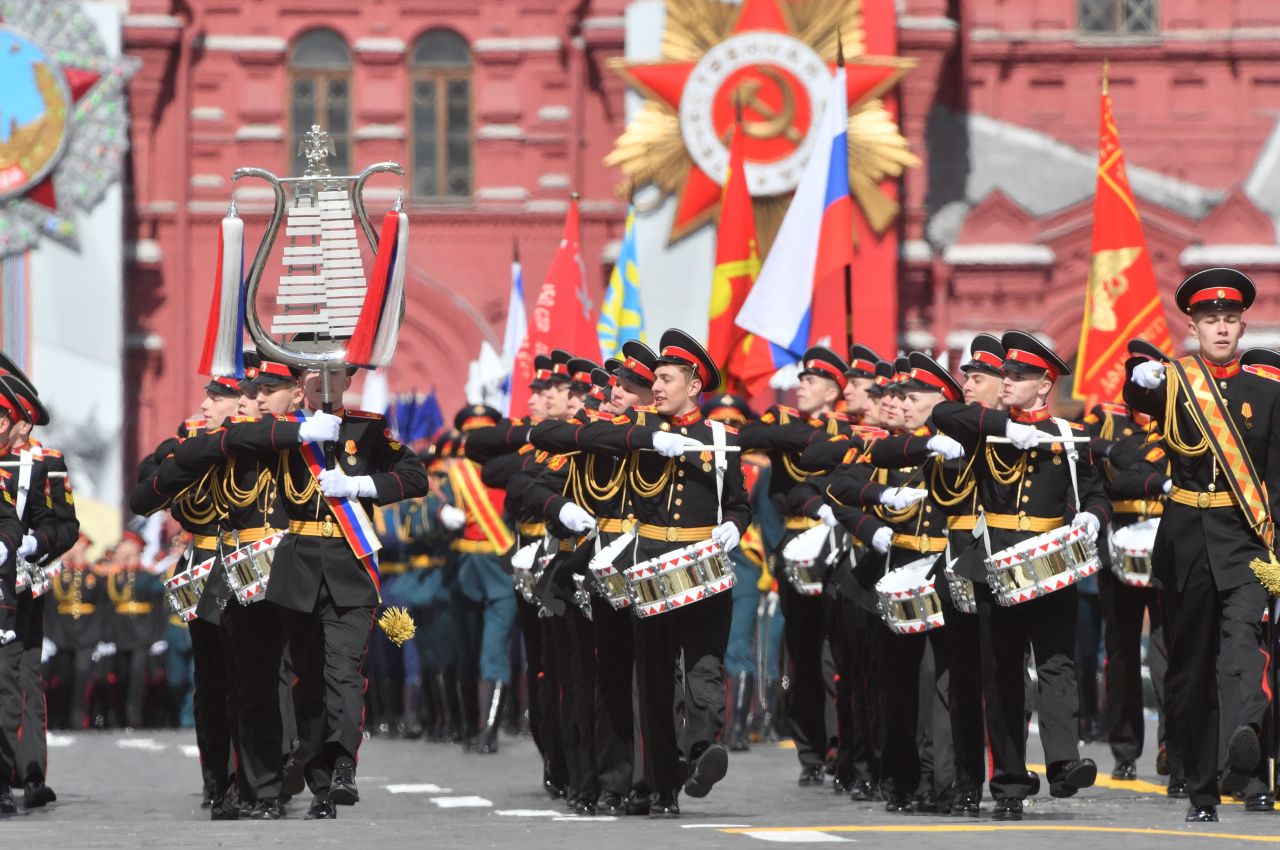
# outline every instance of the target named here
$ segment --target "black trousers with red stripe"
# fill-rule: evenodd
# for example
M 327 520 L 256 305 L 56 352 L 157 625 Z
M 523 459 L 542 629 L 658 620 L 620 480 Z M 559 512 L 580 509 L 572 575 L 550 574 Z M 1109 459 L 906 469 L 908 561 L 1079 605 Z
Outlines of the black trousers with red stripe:
M 41 658 L 44 635 L 44 613 L 46 597 L 32 598 L 28 592 L 19 596 L 17 632 L 23 648 L 19 671 L 22 694 L 22 708 L 13 784 L 18 787 L 28 782 L 44 782 L 47 770 L 47 710 L 41 666 Z

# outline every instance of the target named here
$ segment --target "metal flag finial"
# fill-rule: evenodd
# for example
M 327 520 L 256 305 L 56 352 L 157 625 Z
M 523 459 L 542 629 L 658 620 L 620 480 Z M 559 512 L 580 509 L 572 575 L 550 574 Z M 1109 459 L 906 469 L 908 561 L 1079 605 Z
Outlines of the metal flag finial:
M 313 177 L 323 177 L 331 175 L 328 159 L 336 155 L 336 147 L 330 135 L 317 124 L 313 124 L 307 132 L 299 145 L 299 152 L 307 162 L 304 176 Z

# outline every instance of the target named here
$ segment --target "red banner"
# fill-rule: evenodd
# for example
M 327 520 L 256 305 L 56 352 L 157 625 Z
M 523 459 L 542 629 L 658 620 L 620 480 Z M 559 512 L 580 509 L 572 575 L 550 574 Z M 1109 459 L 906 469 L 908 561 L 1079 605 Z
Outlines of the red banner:
M 1073 394 L 1089 406 L 1100 401 L 1119 401 L 1124 382 L 1128 340 L 1142 337 L 1169 353 L 1171 339 L 1134 197 L 1127 176 L 1124 159 L 1108 93 L 1101 95 L 1101 120 L 1098 175 L 1095 194 L 1090 271 L 1086 291 L 1084 317 L 1076 362 Z

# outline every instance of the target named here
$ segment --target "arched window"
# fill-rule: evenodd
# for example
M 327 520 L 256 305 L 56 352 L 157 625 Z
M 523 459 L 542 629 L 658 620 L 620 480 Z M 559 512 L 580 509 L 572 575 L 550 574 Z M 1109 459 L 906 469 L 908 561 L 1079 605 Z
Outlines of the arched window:
M 467 198 L 472 193 L 472 127 L 471 56 L 465 40 L 455 32 L 443 29 L 434 29 L 426 32 L 415 41 L 410 53 L 413 162 L 411 176 L 413 196 L 426 199 Z
M 289 60 L 290 83 L 290 153 L 293 165 L 292 175 L 302 175 L 307 165 L 299 150 L 299 144 L 311 126 L 316 123 L 332 137 L 336 154 L 330 161 L 330 166 L 336 175 L 350 172 L 351 57 L 346 44 L 337 32 L 327 29 L 312 29 L 300 35 L 293 44 Z

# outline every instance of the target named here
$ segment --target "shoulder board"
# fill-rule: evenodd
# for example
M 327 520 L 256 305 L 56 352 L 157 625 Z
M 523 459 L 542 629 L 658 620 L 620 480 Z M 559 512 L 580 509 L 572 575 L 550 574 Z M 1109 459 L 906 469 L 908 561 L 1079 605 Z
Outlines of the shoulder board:
M 203 428 L 207 421 L 203 418 L 192 418 L 184 420 L 183 427 L 190 429 Z
M 1072 430 L 1080 431 L 1084 431 L 1085 427 L 1082 423 L 1070 422 L 1068 423 Z
M 847 441 L 850 439 L 850 435 L 841 433 L 841 434 L 832 435 L 828 437 L 828 442 L 834 442 Z
M 526 424 L 525 418 L 513 418 L 508 421 L 511 426 L 520 426 Z
M 45 448 L 44 447 L 43 452 L 46 457 L 61 458 L 63 457 L 63 453 L 60 450 Z
M 549 452 L 541 450 L 538 450 L 535 454 L 534 459 L 538 464 L 545 463 L 549 456 Z
M 625 424 L 629 424 L 631 421 L 630 417 L 625 414 L 620 414 L 613 417 L 611 421 L 614 424 L 620 425 Z
M 392 451 L 398 452 L 402 447 L 401 442 L 397 440 L 389 427 L 388 428 L 384 428 L 383 435 Z
M 800 415 L 798 409 L 781 405 L 777 406 L 779 412 L 792 417 L 799 417 Z
M 1165 458 L 1165 453 L 1163 449 L 1158 446 L 1154 446 L 1145 453 L 1144 458 L 1149 462 L 1159 462 Z
M 841 461 L 841 465 L 846 465 L 855 461 L 858 457 L 859 449 L 854 446 L 846 451 Z
M 1267 380 L 1280 382 L 1280 374 L 1273 368 L 1252 364 L 1250 365 L 1242 366 L 1242 370 Z
M 760 421 L 765 424 L 774 424 L 777 420 L 777 415 L 770 409 L 760 416 Z
M 724 429 L 727 433 L 735 436 L 739 434 L 739 429 L 731 425 L 725 424 Z
M 526 454 L 531 451 L 534 451 L 534 447 L 532 443 L 526 443 L 517 450 L 517 454 Z
M 1096 424 L 1101 421 L 1100 417 L 1091 411 L 1083 417 L 1083 422 L 1088 425 Z
M 0 488 L 0 493 L 7 504 L 11 505 L 15 504 L 12 496 L 6 488 Z
M 551 458 L 548 464 L 548 468 L 553 471 L 558 471 L 568 462 L 568 455 L 557 455 Z
M 1161 434 L 1157 430 L 1153 430 L 1148 433 L 1146 438 L 1146 442 L 1150 443 L 1154 443 L 1158 442 L 1163 439 Z
M 252 422 L 257 420 L 254 417 L 244 416 L 234 416 L 229 419 L 233 423 L 237 423 Z
M 353 418 L 368 419 L 374 420 L 384 418 L 383 414 L 360 410 L 348 409 L 345 412 L 345 416 Z
M 889 436 L 889 432 L 887 430 L 874 426 L 859 425 L 855 427 L 855 433 L 865 439 L 871 440 L 883 438 Z
M 646 405 L 642 406 L 637 406 L 632 409 L 638 413 L 650 413 L 657 414 L 658 411 L 655 405 Z
M 846 413 L 838 411 L 829 413 L 829 418 L 833 419 L 838 422 L 847 423 L 851 421 L 849 417 Z
M 283 422 L 298 421 L 287 415 L 275 414 L 275 419 L 278 421 Z
M 913 436 L 928 436 L 931 434 L 930 429 L 926 426 L 922 426 L 913 431 Z
M 1102 402 L 1097 405 L 1098 409 L 1115 416 L 1129 416 L 1129 410 L 1127 406 L 1119 403 L 1106 402 Z

